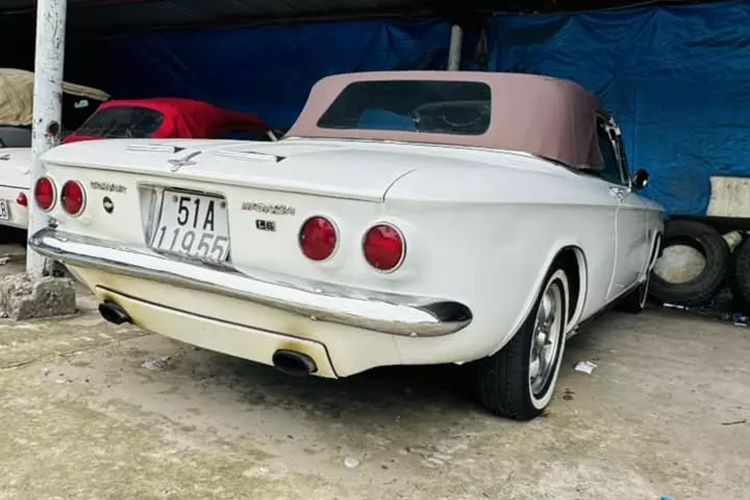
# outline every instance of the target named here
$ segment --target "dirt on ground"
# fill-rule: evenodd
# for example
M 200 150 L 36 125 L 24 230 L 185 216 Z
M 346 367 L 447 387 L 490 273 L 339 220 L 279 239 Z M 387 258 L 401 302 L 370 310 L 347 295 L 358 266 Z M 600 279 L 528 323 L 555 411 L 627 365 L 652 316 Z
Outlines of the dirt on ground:
M 546 416 L 525 424 L 491 417 L 465 394 L 466 368 L 453 367 L 384 368 L 339 381 L 291 378 L 266 367 L 182 344 L 133 328 L 108 325 L 96 315 L 94 298 L 80 290 L 77 314 L 68 318 L 17 323 L 0 319 L 0 499 L 57 500 L 126 499 L 432 499 L 645 499 L 750 499 L 750 328 L 653 308 L 639 316 L 607 313 L 569 342 L 556 396 Z M 3 274 L 23 270 L 23 247 L 2 246 L 0 255 L 11 255 L 11 261 L 0 268 Z M 598 365 L 590 375 L 573 370 L 576 363 L 585 359 Z

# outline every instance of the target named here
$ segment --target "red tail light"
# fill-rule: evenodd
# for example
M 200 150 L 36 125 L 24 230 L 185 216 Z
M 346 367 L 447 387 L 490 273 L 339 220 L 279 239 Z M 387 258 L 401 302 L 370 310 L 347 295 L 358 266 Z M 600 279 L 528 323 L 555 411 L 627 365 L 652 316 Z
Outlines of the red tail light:
M 382 271 L 392 271 L 399 267 L 403 260 L 405 245 L 401 232 L 393 226 L 386 224 L 380 224 L 371 228 L 365 236 L 363 243 L 363 252 L 368 263 L 375 268 Z
M 17 197 L 16 199 L 16 203 L 21 206 L 28 206 L 28 201 L 27 197 L 25 193 L 21 192 Z
M 85 193 L 82 185 L 76 181 L 68 180 L 63 186 L 61 192 L 61 204 L 66 213 L 72 216 L 77 216 L 81 214 L 85 207 Z
M 304 255 L 310 259 L 316 261 L 321 261 L 330 257 L 335 251 L 337 244 L 337 231 L 333 223 L 324 217 L 316 216 L 307 220 L 302 227 L 299 238 L 301 248 Z
M 47 177 L 42 177 L 37 180 L 34 189 L 34 198 L 37 205 L 40 209 L 46 212 L 52 209 L 56 200 L 56 189 L 53 181 Z

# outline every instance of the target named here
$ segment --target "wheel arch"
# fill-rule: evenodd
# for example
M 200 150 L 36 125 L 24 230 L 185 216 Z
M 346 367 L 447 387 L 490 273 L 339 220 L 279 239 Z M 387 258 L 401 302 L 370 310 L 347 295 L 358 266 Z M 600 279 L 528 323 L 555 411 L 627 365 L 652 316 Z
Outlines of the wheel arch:
M 663 236 L 662 231 L 656 231 L 652 245 L 652 247 L 647 269 L 646 268 L 646 273 L 650 273 L 653 269 L 658 259 L 661 255 L 663 250 Z
M 569 290 L 569 300 L 566 329 L 566 334 L 570 331 L 582 315 L 588 290 L 588 271 L 586 257 L 584 252 L 578 245 L 567 245 L 559 250 L 548 267 L 547 272 L 555 266 L 559 265 L 565 272 L 568 278 Z
M 566 336 L 570 336 L 571 332 L 583 313 L 589 286 L 588 269 L 586 255 L 583 249 L 577 243 L 567 243 L 556 246 L 557 250 L 550 251 L 538 275 L 522 312 L 518 317 L 512 329 L 512 333 L 504 337 L 502 342 L 487 355 L 491 355 L 504 347 L 511 339 L 517 335 L 524 322 L 531 313 L 535 303 L 545 284 L 545 278 L 553 267 L 559 265 L 565 272 L 568 279 L 568 300 L 571 304 L 567 306 L 567 322 L 565 328 Z M 571 294 L 571 288 L 575 288 L 575 292 Z M 571 287 L 571 281 L 576 283 Z

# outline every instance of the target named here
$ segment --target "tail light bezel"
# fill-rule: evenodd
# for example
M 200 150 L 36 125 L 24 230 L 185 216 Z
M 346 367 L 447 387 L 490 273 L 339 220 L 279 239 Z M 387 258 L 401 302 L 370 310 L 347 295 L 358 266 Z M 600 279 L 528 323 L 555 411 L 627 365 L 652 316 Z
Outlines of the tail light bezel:
M 363 259 L 370 269 L 381 274 L 390 274 L 400 269 L 403 265 L 406 259 L 407 253 L 407 243 L 403 232 L 395 223 L 387 221 L 377 221 L 369 226 L 363 234 L 360 247 Z M 376 266 L 367 259 L 366 246 L 368 235 L 375 229 L 382 226 L 388 227 L 396 232 L 401 242 L 401 253 L 400 258 L 394 266 L 388 269 L 383 269 Z
M 62 185 L 60 189 L 60 205 L 62 209 L 68 216 L 73 217 L 77 217 L 81 215 L 84 211 L 87 205 L 87 194 L 83 184 L 79 181 L 72 179 L 67 179 Z M 82 197 L 82 201 L 80 206 L 77 212 L 73 213 L 68 211 L 65 205 L 65 189 L 69 184 L 73 184 L 77 185 L 80 190 Z
M 51 212 L 55 207 L 58 201 L 58 195 L 59 195 L 57 186 L 54 180 L 48 175 L 43 175 L 38 178 L 34 184 L 32 191 L 33 200 L 37 207 L 44 212 L 47 213 Z M 42 207 L 38 201 L 37 191 L 39 183 L 44 180 L 49 182 L 52 188 L 52 200 L 50 204 L 47 208 Z
M 338 226 L 333 218 L 329 216 L 321 214 L 316 214 L 306 218 L 300 226 L 297 239 L 300 251 L 305 258 L 314 263 L 323 263 L 331 261 L 337 253 L 341 244 L 341 234 Z M 319 259 L 313 258 L 306 253 L 303 244 L 303 233 L 307 225 L 314 219 L 323 219 L 333 228 L 335 237 L 335 243 L 333 248 L 329 254 L 325 258 Z

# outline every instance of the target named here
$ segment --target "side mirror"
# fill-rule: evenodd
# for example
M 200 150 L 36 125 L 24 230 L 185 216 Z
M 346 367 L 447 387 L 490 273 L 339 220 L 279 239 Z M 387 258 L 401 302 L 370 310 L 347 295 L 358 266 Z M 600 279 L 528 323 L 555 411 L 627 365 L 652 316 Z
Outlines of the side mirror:
M 649 175 L 647 171 L 643 169 L 639 169 L 633 174 L 632 179 L 632 186 L 634 190 L 640 190 L 644 188 L 648 185 L 649 179 Z

